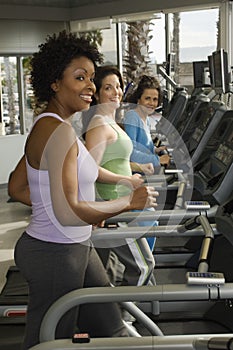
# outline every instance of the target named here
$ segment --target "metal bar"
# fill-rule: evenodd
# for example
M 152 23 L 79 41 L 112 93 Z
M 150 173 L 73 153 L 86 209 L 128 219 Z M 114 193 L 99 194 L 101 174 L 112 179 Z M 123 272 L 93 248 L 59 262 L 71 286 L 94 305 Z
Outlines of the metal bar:
M 54 340 L 56 327 L 61 317 L 69 310 L 73 307 L 83 304 L 90 303 L 120 302 L 127 301 L 152 301 L 156 300 L 165 301 L 170 301 L 174 300 L 178 301 L 191 300 L 209 300 L 212 298 L 217 299 L 222 297 L 225 299 L 232 298 L 233 288 L 233 283 L 229 283 L 219 286 L 194 286 L 183 284 L 172 284 L 152 286 L 143 286 L 137 287 L 133 286 L 121 287 L 106 287 L 86 288 L 72 291 L 57 300 L 48 310 L 41 324 L 40 337 L 40 342 L 44 342 Z

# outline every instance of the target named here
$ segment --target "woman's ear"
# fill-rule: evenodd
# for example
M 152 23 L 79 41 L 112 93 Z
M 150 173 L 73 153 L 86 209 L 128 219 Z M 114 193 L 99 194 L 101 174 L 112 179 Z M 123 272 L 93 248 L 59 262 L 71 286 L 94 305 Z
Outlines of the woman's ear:
M 55 92 L 57 92 L 59 89 L 59 85 L 57 81 L 55 83 L 54 81 L 51 85 L 51 89 Z

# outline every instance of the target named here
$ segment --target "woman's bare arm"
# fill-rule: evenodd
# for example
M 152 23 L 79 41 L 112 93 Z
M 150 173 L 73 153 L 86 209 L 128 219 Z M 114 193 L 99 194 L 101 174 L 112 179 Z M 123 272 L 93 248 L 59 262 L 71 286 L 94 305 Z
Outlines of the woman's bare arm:
M 8 184 L 8 193 L 10 197 L 16 201 L 18 201 L 29 206 L 31 206 L 30 192 L 28 183 L 26 167 L 26 163 L 25 156 L 23 156 L 18 163 L 16 167 L 11 173 L 9 177 Z
M 51 195 L 54 212 L 59 222 L 63 225 L 75 225 L 96 224 L 110 217 L 129 210 L 138 209 L 142 209 L 145 207 L 156 206 L 156 196 L 159 194 L 151 187 L 141 187 L 134 191 L 129 195 L 116 200 L 104 202 L 98 202 L 80 201 L 78 197 L 77 155 L 79 151 L 76 140 L 76 136 L 72 128 L 65 123 L 61 123 L 60 127 L 56 131 L 47 144 L 45 152 L 44 152 L 47 162 L 50 179 Z

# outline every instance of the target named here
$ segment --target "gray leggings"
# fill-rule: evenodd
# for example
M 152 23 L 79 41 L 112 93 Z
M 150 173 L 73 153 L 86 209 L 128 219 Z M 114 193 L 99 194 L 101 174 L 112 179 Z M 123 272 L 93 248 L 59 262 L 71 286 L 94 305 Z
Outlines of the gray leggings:
M 146 238 L 141 238 L 137 240 L 133 238 L 118 240 L 118 246 L 109 248 L 97 248 L 97 251 L 100 256 L 103 263 L 106 268 L 110 278 L 111 282 L 115 285 L 129 285 L 134 286 L 147 285 L 152 278 L 154 284 L 155 284 L 153 274 L 154 269 L 155 265 L 155 261 L 147 241 Z M 111 250 L 115 253 L 118 259 L 124 266 L 124 270 L 121 282 L 116 283 L 117 275 L 118 264 L 112 265 L 109 266 L 109 259 Z
M 25 350 L 39 343 L 39 331 L 41 322 L 47 310 L 55 300 L 67 293 L 75 289 L 100 286 L 109 286 L 109 281 L 105 270 L 94 248 L 90 244 L 65 244 L 45 242 L 31 237 L 25 231 L 17 243 L 15 249 L 15 261 L 22 274 L 28 282 L 29 288 L 29 299 L 27 313 L 27 318 L 24 343 L 22 349 Z M 82 305 L 67 312 L 60 321 L 56 330 L 56 338 L 71 338 L 75 331 L 90 333 L 90 337 L 100 337 L 129 336 L 122 323 L 120 310 L 118 304 L 114 303 L 98 304 L 92 304 Z

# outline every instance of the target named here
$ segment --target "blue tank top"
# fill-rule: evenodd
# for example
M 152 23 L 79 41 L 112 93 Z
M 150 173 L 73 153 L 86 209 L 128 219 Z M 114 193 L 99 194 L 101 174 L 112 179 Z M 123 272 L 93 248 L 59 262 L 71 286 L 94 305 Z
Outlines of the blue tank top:
M 35 238 L 45 241 L 57 243 L 77 243 L 85 241 L 90 237 L 92 229 L 92 225 L 78 226 L 62 226 L 56 218 L 53 210 L 50 192 L 49 174 L 47 170 L 38 170 L 31 167 L 26 159 L 27 174 L 29 183 L 32 206 L 32 214 L 30 223 L 26 230 L 29 235 Z M 96 163 L 81 141 L 77 138 L 79 153 L 77 158 L 78 168 L 78 197 L 80 201 L 95 201 L 95 182 L 98 175 L 98 168 Z M 45 113 L 38 116 L 35 120 L 33 126 L 41 118 L 47 116 L 51 116 L 65 122 L 63 119 L 56 114 L 50 113 Z

